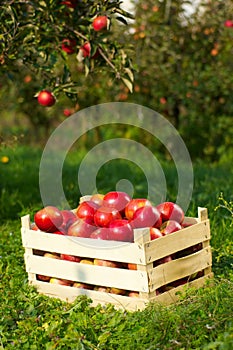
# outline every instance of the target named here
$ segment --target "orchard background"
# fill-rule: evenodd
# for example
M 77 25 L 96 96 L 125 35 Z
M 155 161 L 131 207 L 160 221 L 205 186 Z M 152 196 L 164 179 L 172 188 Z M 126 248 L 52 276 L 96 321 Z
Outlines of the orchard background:
M 233 5 L 232 0 L 200 0 L 192 12 L 185 10 L 187 4 L 192 5 L 193 1 L 173 0 L 148 0 L 132 2 L 134 10 L 132 15 L 121 8 L 121 1 L 74 0 L 68 1 L 51 0 L 23 1 L 2 0 L 0 6 L 0 214 L 1 219 L 0 264 L 1 319 L 0 334 L 0 349 L 67 349 L 141 350 L 150 349 L 216 349 L 231 350 L 233 345 L 232 329 L 233 255 L 233 207 L 232 203 L 233 171 L 232 167 L 233 155 L 233 74 Z M 195 177 L 193 195 L 187 215 L 196 216 L 198 206 L 207 207 L 211 224 L 214 280 L 213 285 L 184 295 L 179 303 L 168 308 L 150 307 L 143 312 L 130 313 L 117 311 L 110 306 L 106 308 L 91 308 L 89 301 L 81 297 L 73 306 L 38 295 L 34 289 L 28 286 L 23 257 L 23 251 L 20 233 L 20 216 L 29 213 L 34 214 L 42 205 L 39 189 L 39 165 L 44 146 L 52 132 L 64 120 L 77 111 L 102 102 L 131 102 L 152 108 L 168 119 L 182 136 L 192 158 Z M 79 139 L 78 150 L 69 153 L 64 168 L 64 189 L 71 206 L 75 207 L 80 194 L 77 185 L 77 167 L 90 149 L 104 140 L 119 137 L 136 140 L 152 151 L 160 162 L 166 176 L 169 201 L 176 198 L 176 170 L 167 151 L 155 142 L 150 134 L 133 127 L 119 124 L 117 128 L 96 128 Z M 147 183 L 141 169 L 122 160 L 105 163 L 97 175 L 98 189 L 103 193 L 114 189 L 119 178 L 128 178 L 135 186 L 135 197 L 147 196 Z M 46 89 L 56 98 L 49 108 L 38 103 L 39 92 Z M 104 15 L 103 28 L 93 25 L 94 18 Z

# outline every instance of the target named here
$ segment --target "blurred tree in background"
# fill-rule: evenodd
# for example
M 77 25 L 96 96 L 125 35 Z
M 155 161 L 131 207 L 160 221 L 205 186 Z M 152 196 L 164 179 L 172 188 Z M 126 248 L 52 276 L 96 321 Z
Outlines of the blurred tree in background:
M 26 115 L 30 111 L 29 121 L 39 118 L 34 124 L 40 126 L 43 122 L 60 121 L 67 115 L 79 109 L 103 102 L 122 101 L 138 103 L 156 110 L 168 119 L 177 128 L 184 140 L 193 158 L 200 158 L 209 161 L 233 161 L 233 88 L 233 14 L 233 0 L 200 0 L 197 7 L 192 7 L 192 12 L 187 11 L 187 5 L 192 5 L 193 1 L 177 0 L 140 0 L 131 2 L 135 4 L 135 19 L 126 26 L 122 24 L 129 18 L 120 8 L 120 1 L 77 1 L 79 6 L 73 8 L 55 1 L 39 2 L 39 6 L 34 15 L 40 14 L 35 23 L 34 37 L 22 34 L 17 47 L 20 53 L 22 40 L 28 48 L 28 52 L 20 61 L 20 68 L 16 67 L 17 73 L 9 69 L 9 63 L 5 63 L 7 68 L 0 98 L 7 113 L 11 113 L 17 103 L 19 114 Z M 32 107 L 35 91 L 49 85 L 59 98 L 58 103 L 49 109 L 36 106 L 39 111 L 32 116 Z M 105 135 L 98 135 L 98 141 L 103 136 L 115 136 L 140 138 L 139 130 L 122 126 L 116 129 L 102 131 Z M 106 14 L 111 20 L 110 30 L 94 32 L 91 24 L 96 14 Z M 83 60 L 77 60 L 80 56 L 80 48 L 88 39 L 92 44 L 92 55 L 96 54 L 97 46 L 104 53 L 95 58 L 87 57 Z M 70 55 L 61 51 L 61 43 L 64 38 L 77 39 L 76 54 Z M 36 75 L 29 71 L 28 62 L 35 56 L 43 63 L 36 68 Z M 143 141 L 146 145 L 154 144 L 149 134 L 144 136 Z M 75 17 L 80 11 L 84 11 L 84 18 Z M 13 80 L 10 74 L 15 74 L 19 79 Z M 25 82 L 29 74 L 32 78 L 30 82 Z M 14 53 L 14 44 L 9 52 Z M 6 88 L 10 96 L 6 99 Z M 131 91 L 133 79 L 134 83 L 132 94 Z M 49 117 L 45 118 L 45 110 Z M 41 44 L 43 48 L 41 57 Z
M 232 121 L 233 113 L 233 29 L 233 4 L 232 0 L 220 1 L 199 1 L 199 5 L 190 13 L 184 5 L 192 5 L 192 1 L 170 0 L 164 1 L 145 0 L 137 2 L 133 36 L 135 43 L 136 54 L 135 58 L 138 66 L 138 71 L 135 78 L 135 83 L 138 88 L 138 93 L 134 96 L 135 100 L 160 112 L 169 119 L 179 131 L 187 144 L 191 154 L 196 157 L 201 156 L 213 160 L 224 156 L 227 151 L 229 156 L 233 149 L 233 125 Z
M 48 111 L 38 105 L 35 97 L 40 90 L 47 89 L 51 91 L 56 98 L 73 107 L 64 110 L 65 117 L 79 108 L 78 101 L 80 92 L 83 88 L 85 77 L 95 72 L 101 76 L 102 71 L 107 72 L 109 78 L 117 81 L 123 81 L 131 90 L 133 76 L 131 70 L 131 63 L 118 40 L 113 41 L 111 36 L 112 26 L 114 22 L 127 24 L 126 19 L 132 16 L 121 9 L 119 0 L 109 1 L 83 0 L 62 1 L 56 0 L 47 0 L 27 1 L 3 1 L 0 6 L 0 62 L 1 96 L 2 112 L 6 117 L 13 113 L 15 114 L 14 121 L 18 124 L 16 120 L 24 115 L 29 125 L 33 127 L 33 132 L 44 134 L 52 123 L 60 120 L 59 116 L 61 109 L 57 106 Z M 92 25 L 95 19 L 101 17 L 108 22 L 102 27 Z

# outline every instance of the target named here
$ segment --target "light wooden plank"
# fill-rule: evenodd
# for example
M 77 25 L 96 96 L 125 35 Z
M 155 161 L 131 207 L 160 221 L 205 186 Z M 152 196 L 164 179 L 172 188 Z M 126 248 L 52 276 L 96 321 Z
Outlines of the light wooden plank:
M 63 254 L 67 254 L 89 258 L 97 258 L 102 259 L 122 262 L 126 263 L 145 264 L 145 254 L 139 245 L 135 243 L 122 242 L 82 238 L 59 235 L 37 231 L 29 230 L 23 227 L 22 226 L 21 231 L 23 246 L 26 248 L 31 248 L 46 251 L 59 253 Z
M 142 271 L 138 271 L 108 267 L 85 264 L 55 259 L 33 255 L 27 255 L 25 258 L 27 272 L 49 276 L 73 281 L 77 281 L 90 284 L 109 287 L 113 287 L 121 289 L 140 291 L 144 292 L 148 292 L 148 280 L 147 273 Z
M 198 219 L 199 218 L 189 217 L 185 217 L 183 221 L 184 224 L 189 225 L 193 225 L 199 222 Z
M 154 291 L 160 287 L 174 281 L 185 277 L 202 270 L 210 266 L 211 266 L 212 257 L 211 256 L 211 247 L 206 247 L 206 248 L 188 256 L 177 259 L 160 265 L 156 267 L 148 273 L 149 277 L 149 281 L 150 291 Z
M 134 240 L 139 246 L 139 247 L 142 251 L 146 260 L 145 249 L 145 242 L 151 241 L 150 240 L 150 232 L 149 228 L 144 228 L 146 229 L 134 230 Z M 138 271 L 142 271 L 145 273 L 146 273 L 153 268 L 153 263 L 150 263 L 146 265 L 137 265 L 137 269 Z M 147 298 L 148 300 L 149 294 L 141 291 L 139 294 L 140 296 L 140 298 Z
M 161 294 L 154 297 L 150 299 L 150 303 L 155 303 L 153 302 L 159 303 L 163 305 L 169 305 L 174 303 L 178 301 L 180 296 L 180 294 L 179 293 L 187 289 L 192 288 L 199 288 L 203 287 L 206 283 L 206 281 L 212 278 L 213 278 L 213 273 L 210 273 L 210 274 L 199 278 L 188 283 L 184 285 L 181 285 Z
M 27 229 L 30 229 L 30 215 L 28 214 L 22 217 L 21 218 L 21 226 Z
M 209 220 L 198 223 L 194 225 L 175 232 L 146 243 L 145 245 L 146 255 L 146 262 L 149 263 L 174 253 L 183 249 L 187 248 L 204 241 L 209 240 L 210 237 Z
M 112 293 L 101 292 L 97 291 L 78 288 L 47 283 L 38 281 L 33 281 L 31 284 L 36 287 L 38 292 L 48 296 L 58 298 L 69 303 L 73 303 L 77 297 L 81 295 L 85 295 L 92 299 L 92 306 L 112 304 L 118 309 L 128 310 L 133 311 L 141 310 L 145 308 L 145 306 L 148 302 L 147 300 L 114 294 Z
M 198 207 L 198 219 L 200 222 L 205 221 L 208 219 L 208 212 L 207 208 L 202 207 Z
M 145 299 L 128 297 L 120 295 L 116 295 L 109 293 L 102 292 L 66 286 L 57 285 L 44 282 L 36 281 L 31 282 L 32 285 L 36 287 L 37 291 L 42 294 L 46 295 L 50 297 L 58 298 L 69 303 L 73 303 L 77 297 L 81 295 L 85 295 L 92 299 L 92 306 L 112 304 L 118 309 L 121 309 L 131 311 L 143 310 L 147 305 L 155 303 L 159 303 L 163 305 L 168 305 L 177 302 L 179 299 L 179 292 L 181 292 L 187 288 L 199 288 L 204 286 L 207 280 L 213 277 L 212 273 L 207 276 L 205 276 L 191 282 L 187 283 L 187 285 L 179 286 L 171 290 L 157 296 L 149 300 Z

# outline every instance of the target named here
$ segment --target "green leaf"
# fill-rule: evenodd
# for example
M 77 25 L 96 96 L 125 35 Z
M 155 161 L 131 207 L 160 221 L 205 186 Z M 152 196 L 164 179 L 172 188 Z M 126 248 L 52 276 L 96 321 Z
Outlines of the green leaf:
M 128 79 L 124 78 L 122 78 L 122 80 L 132 94 L 133 91 L 133 86 L 132 82 Z

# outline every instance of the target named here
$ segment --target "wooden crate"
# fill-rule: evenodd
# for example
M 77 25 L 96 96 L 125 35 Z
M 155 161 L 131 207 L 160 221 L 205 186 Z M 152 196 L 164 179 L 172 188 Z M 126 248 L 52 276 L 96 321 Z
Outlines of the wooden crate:
M 86 295 L 92 299 L 93 305 L 113 303 L 117 308 L 123 308 L 129 310 L 141 310 L 150 302 L 160 302 L 167 305 L 173 303 L 179 299 L 179 291 L 188 286 L 199 287 L 204 285 L 205 281 L 213 275 L 211 271 L 212 259 L 210 243 L 210 228 L 207 209 L 198 207 L 198 218 L 185 217 L 184 223 L 188 226 L 181 230 L 151 241 L 148 228 L 134 230 L 135 243 L 116 242 L 72 237 L 31 230 L 30 215 L 26 215 L 21 218 L 22 226 L 21 230 L 23 246 L 25 250 L 24 259 L 29 283 L 36 287 L 39 292 L 52 297 L 56 297 L 72 303 L 78 295 Z M 137 292 L 138 296 L 120 295 L 103 291 L 79 288 L 54 284 L 38 280 L 38 274 L 76 282 L 80 282 L 94 286 L 113 287 L 121 290 Z M 118 268 L 90 265 L 42 256 L 44 252 L 54 252 L 58 254 L 67 254 L 87 258 L 95 258 L 113 261 L 122 263 L 122 267 Z M 161 264 L 161 259 L 170 255 L 174 258 L 170 261 Z M 125 266 L 129 263 L 137 265 L 137 270 L 130 270 Z

